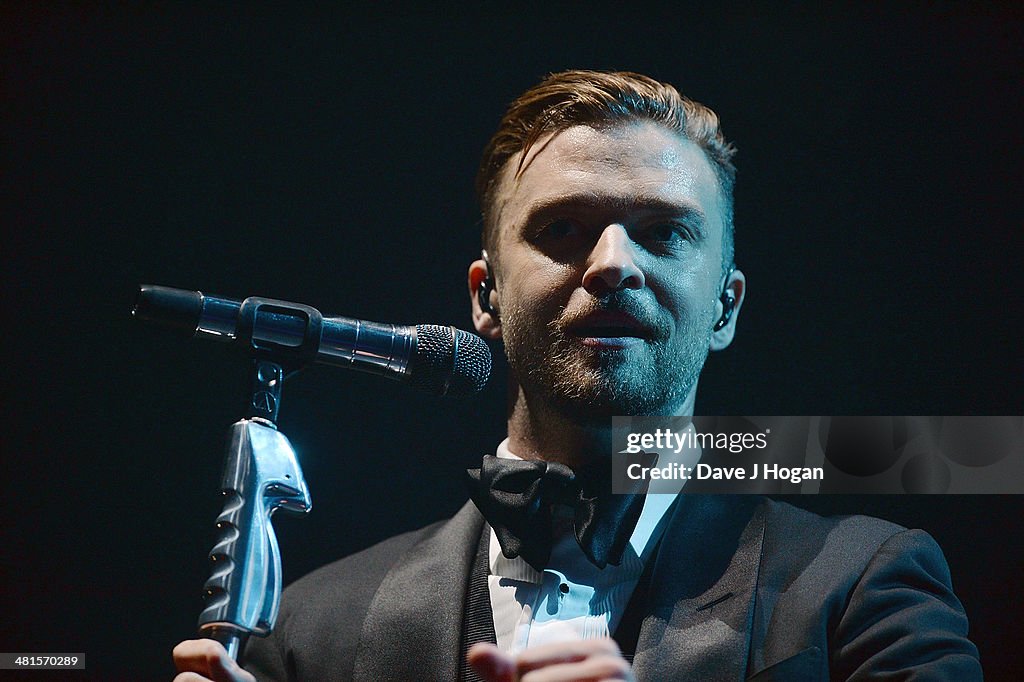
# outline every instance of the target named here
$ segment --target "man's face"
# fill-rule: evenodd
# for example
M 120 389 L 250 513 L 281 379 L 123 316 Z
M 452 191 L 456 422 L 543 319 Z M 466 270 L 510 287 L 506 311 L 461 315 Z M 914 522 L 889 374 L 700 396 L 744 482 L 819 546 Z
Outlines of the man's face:
M 527 397 L 582 420 L 605 419 L 612 414 L 665 414 L 677 411 L 694 388 L 709 349 L 721 285 L 724 208 L 715 173 L 699 146 L 652 122 L 630 122 L 602 130 L 580 125 L 539 141 L 531 150 L 520 178 L 513 178 L 517 157 L 504 170 L 496 203 L 498 226 L 495 267 L 502 335 L 511 367 Z

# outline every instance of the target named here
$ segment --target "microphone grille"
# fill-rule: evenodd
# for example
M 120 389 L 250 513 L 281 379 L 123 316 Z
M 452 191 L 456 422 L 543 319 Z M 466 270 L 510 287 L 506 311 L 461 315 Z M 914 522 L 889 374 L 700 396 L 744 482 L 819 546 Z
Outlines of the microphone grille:
M 431 325 L 416 325 L 416 353 L 411 363 L 409 380 L 412 385 L 440 395 L 471 395 L 481 390 L 488 380 L 491 369 L 491 353 L 484 341 L 475 335 L 449 326 Z

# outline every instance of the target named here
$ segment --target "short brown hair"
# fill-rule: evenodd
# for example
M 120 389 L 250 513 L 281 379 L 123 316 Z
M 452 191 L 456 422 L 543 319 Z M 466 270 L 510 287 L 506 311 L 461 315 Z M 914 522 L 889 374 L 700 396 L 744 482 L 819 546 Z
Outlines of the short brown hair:
M 476 180 L 476 189 L 483 216 L 483 244 L 494 252 L 496 234 L 495 193 L 502 168 L 516 153 L 521 153 L 517 176 L 522 171 L 527 152 L 543 135 L 562 131 L 576 125 L 608 124 L 632 120 L 650 120 L 678 133 L 698 145 L 710 160 L 720 185 L 726 212 L 723 239 L 723 271 L 731 270 L 733 257 L 733 192 L 736 170 L 731 160 L 736 149 L 725 140 L 715 111 L 681 95 L 673 86 L 636 73 L 572 70 L 550 75 L 536 86 L 528 90 L 511 104 L 494 135 L 486 146 Z

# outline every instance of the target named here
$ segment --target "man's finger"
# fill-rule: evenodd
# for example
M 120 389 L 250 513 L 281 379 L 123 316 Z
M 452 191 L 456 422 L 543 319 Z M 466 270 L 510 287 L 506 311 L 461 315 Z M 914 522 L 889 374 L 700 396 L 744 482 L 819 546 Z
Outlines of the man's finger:
M 600 639 L 578 640 L 555 643 L 526 649 L 518 656 L 517 663 L 518 674 L 522 675 L 530 671 L 557 664 L 578 662 L 593 656 L 607 655 L 621 658 L 621 652 L 616 642 L 609 637 Z
M 516 672 L 516 662 L 514 658 L 503 652 L 494 645 L 487 643 L 479 643 L 472 646 L 467 653 L 467 660 L 476 673 L 487 682 L 518 682 L 518 676 Z
M 197 639 L 180 642 L 174 649 L 172 655 L 177 671 L 183 673 L 189 672 L 200 674 L 216 682 L 255 682 L 254 678 L 248 673 L 240 668 L 237 664 L 227 653 L 222 644 L 210 639 Z
M 630 665 L 619 655 L 599 654 L 586 659 L 569 663 L 558 663 L 534 670 L 520 678 L 520 682 L 596 682 L 615 681 L 632 682 L 634 679 Z

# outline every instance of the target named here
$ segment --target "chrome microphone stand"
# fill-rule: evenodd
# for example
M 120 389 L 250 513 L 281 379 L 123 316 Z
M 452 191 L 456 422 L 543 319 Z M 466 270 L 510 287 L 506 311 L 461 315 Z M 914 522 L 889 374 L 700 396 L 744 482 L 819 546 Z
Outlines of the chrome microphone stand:
M 267 636 L 275 625 L 282 588 L 281 556 L 270 518 L 275 511 L 308 512 L 312 507 L 309 492 L 292 446 L 276 426 L 282 386 L 286 374 L 316 362 L 346 367 L 401 380 L 442 395 L 474 393 L 482 388 L 490 372 L 491 356 L 485 344 L 477 337 L 451 327 L 432 325 L 404 327 L 339 317 L 325 319 L 314 307 L 252 296 L 242 301 L 204 296 L 201 292 L 142 284 L 133 312 L 138 319 L 203 338 L 232 343 L 253 359 L 251 388 L 248 395 L 247 416 L 233 425 L 221 485 L 225 505 L 217 519 L 218 539 L 209 555 L 214 568 L 205 586 L 205 604 L 199 618 L 199 634 L 220 641 L 232 657 L 237 659 L 248 635 Z
M 241 304 L 236 321 L 233 314 L 222 320 L 217 316 L 201 317 L 196 333 L 230 338 L 254 357 L 246 416 L 232 426 L 221 485 L 224 507 L 216 522 L 219 537 L 211 551 L 212 572 L 204 587 L 204 606 L 198 620 L 199 634 L 221 642 L 231 657 L 237 659 L 248 635 L 267 636 L 276 622 L 282 588 L 281 556 L 271 520 L 274 511 L 307 512 L 311 509 L 310 494 L 292 445 L 276 426 L 286 368 L 298 369 L 312 359 L 321 335 L 322 315 L 311 307 L 252 296 Z M 268 314 L 295 320 L 300 334 L 284 343 L 256 340 L 254 331 L 258 314 Z

